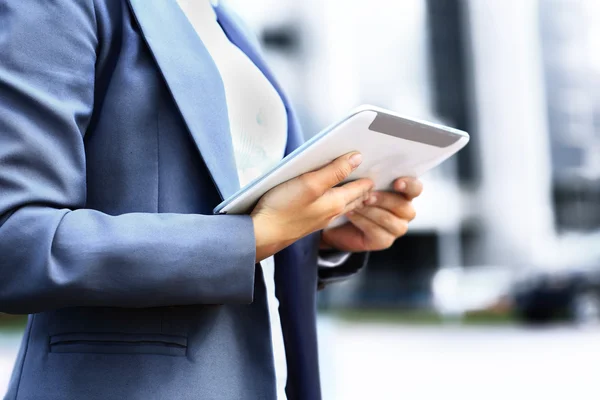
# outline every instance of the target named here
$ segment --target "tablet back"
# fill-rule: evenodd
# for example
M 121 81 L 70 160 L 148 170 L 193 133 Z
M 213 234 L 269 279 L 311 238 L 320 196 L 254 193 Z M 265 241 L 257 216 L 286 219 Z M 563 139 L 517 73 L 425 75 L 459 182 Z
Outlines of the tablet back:
M 351 151 L 360 151 L 363 156 L 363 162 L 346 181 L 367 177 L 374 181 L 376 190 L 390 190 L 393 182 L 396 178 L 404 176 L 419 176 L 428 170 L 436 166 L 465 146 L 469 139 L 468 134 L 458 130 L 398 116 L 388 111 L 369 106 L 363 106 L 338 123 L 331 126 L 323 131 L 285 158 L 269 172 L 252 182 L 215 208 L 215 213 L 239 214 L 249 213 L 262 195 L 272 188 L 301 174 L 319 169 L 336 158 Z

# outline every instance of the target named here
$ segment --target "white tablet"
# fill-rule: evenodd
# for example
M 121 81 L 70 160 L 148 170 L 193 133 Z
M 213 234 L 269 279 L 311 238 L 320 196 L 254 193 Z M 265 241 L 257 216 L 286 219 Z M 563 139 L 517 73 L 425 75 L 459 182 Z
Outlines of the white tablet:
M 267 173 L 256 179 L 217 206 L 213 212 L 217 214 L 249 214 L 257 202 L 267 191 L 284 182 L 305 173 L 321 168 L 340 156 L 352 151 L 359 151 L 363 157 L 363 162 L 349 177 L 346 182 L 367 177 L 374 181 L 376 190 L 391 190 L 394 179 L 405 176 L 417 177 L 436 166 L 463 148 L 469 140 L 469 135 L 463 131 L 431 123 L 400 116 L 390 111 L 372 106 L 362 106 L 350 113 L 347 117 L 325 129 L 287 156 Z M 344 221 L 339 219 L 333 222 L 337 225 Z

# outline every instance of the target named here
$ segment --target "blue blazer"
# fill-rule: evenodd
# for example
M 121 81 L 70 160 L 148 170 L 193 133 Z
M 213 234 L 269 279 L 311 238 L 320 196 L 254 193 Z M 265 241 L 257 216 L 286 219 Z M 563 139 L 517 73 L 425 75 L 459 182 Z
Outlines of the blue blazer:
M 224 90 L 213 60 L 174 0 L 80 0 L 8 1 L 0 1 L 0 312 L 31 313 L 6 399 L 141 399 L 275 399 L 275 387 L 265 290 L 260 267 L 255 266 L 255 240 L 250 216 L 211 216 L 213 207 L 239 188 L 230 136 Z M 287 356 L 289 378 L 287 388 L 289 399 L 320 399 L 315 313 L 318 278 L 316 235 L 310 235 L 276 255 L 276 285 Z M 287 153 L 303 142 L 297 119 L 288 101 L 264 63 L 255 44 L 229 12 L 217 6 L 218 19 L 229 38 L 253 60 L 280 93 L 288 113 Z M 322 270 L 321 279 L 336 279 L 363 266 L 364 256 L 356 255 L 340 269 Z

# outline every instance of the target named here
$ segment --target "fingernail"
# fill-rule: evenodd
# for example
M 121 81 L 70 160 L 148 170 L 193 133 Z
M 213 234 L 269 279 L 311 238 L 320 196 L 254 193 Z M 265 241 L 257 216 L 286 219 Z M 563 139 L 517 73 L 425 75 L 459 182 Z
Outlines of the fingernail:
M 351 211 L 345 214 L 349 217 L 352 217 L 355 213 L 354 211 Z
M 353 168 L 357 168 L 362 162 L 362 154 L 358 153 L 357 153 L 353 155 L 352 155 L 349 160 L 350 163 Z
M 369 197 L 365 202 L 366 205 L 372 205 L 376 203 L 377 199 L 377 197 L 373 194 L 369 196 Z
M 396 185 L 397 190 L 400 191 L 404 191 L 406 189 L 407 185 L 405 181 L 399 181 Z

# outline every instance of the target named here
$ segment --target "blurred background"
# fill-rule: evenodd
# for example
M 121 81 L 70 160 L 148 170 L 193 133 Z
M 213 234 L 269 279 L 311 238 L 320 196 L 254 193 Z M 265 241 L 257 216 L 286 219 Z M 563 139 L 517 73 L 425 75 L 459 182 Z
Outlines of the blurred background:
M 256 33 L 268 60 L 296 107 L 308 138 L 359 104 L 367 103 L 391 109 L 405 115 L 442 123 L 470 132 L 472 142 L 458 155 L 424 177 L 425 192 L 417 202 L 418 215 L 408 235 L 386 251 L 372 254 L 368 268 L 348 282 L 327 288 L 319 294 L 323 391 L 325 399 L 528 399 L 600 399 L 597 371 L 600 360 L 600 7 L 597 0 L 228 0 Z M 5 390 L 25 320 L 0 314 L 0 394 Z

